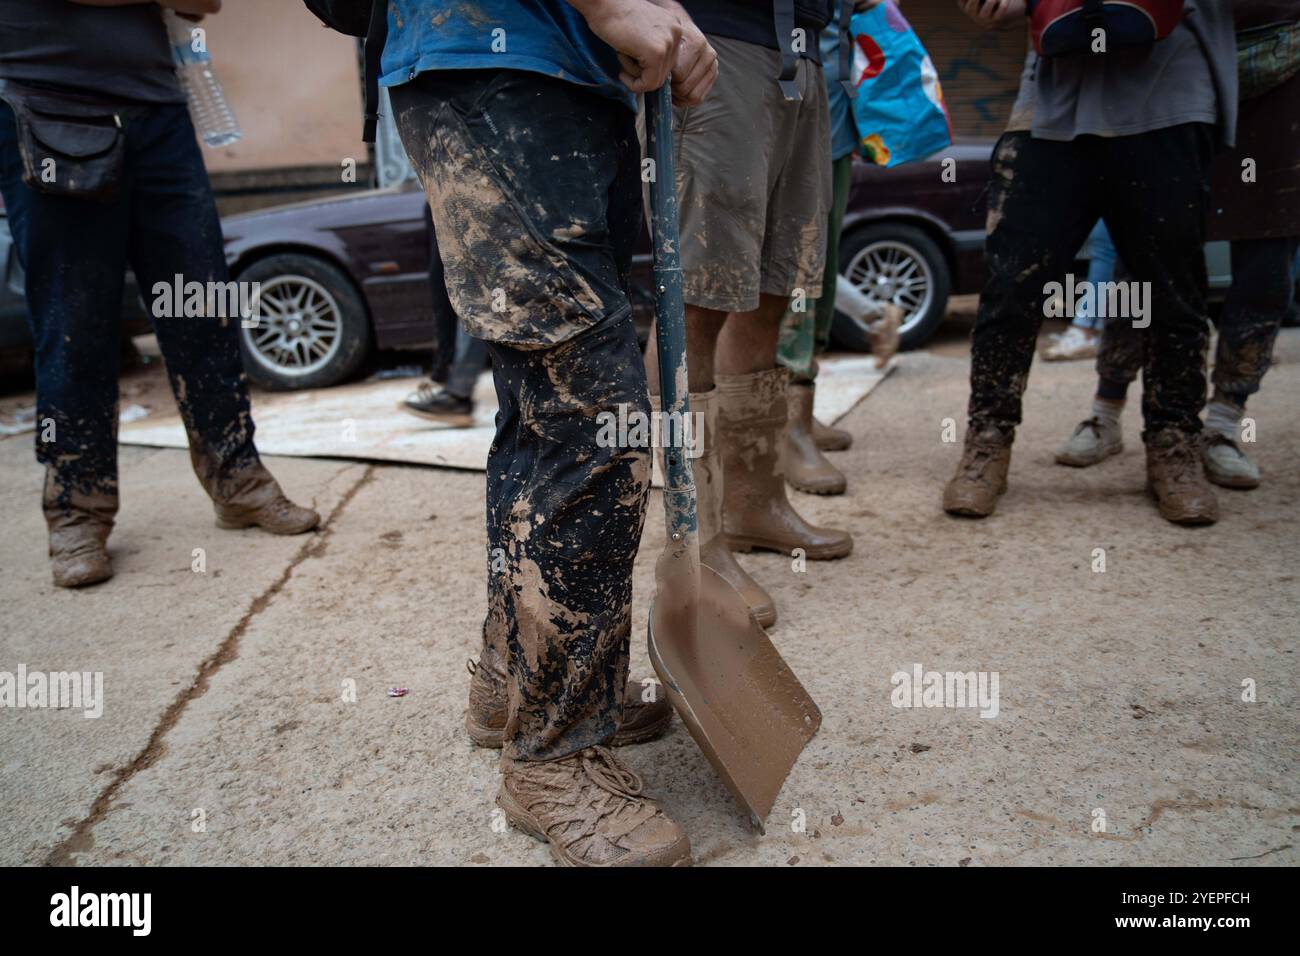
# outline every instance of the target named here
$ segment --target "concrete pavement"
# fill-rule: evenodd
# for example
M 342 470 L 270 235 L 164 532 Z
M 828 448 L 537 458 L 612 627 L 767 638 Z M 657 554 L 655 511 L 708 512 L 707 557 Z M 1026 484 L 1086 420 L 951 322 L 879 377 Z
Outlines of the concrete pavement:
M 1008 492 L 992 520 L 959 522 L 940 513 L 939 495 L 961 449 L 941 441 L 944 419 L 964 420 L 967 360 L 944 349 L 914 355 L 842 423 L 859 437 L 853 450 L 834 456 L 851 478 L 845 498 L 793 497 L 810 518 L 857 531 L 853 556 L 798 572 L 779 554 L 741 557 L 779 603 L 773 639 L 822 707 L 826 722 L 793 771 L 762 836 L 751 832 L 682 726 L 625 755 L 691 835 L 699 864 L 1296 864 L 1300 803 L 1295 695 L 1300 563 L 1300 331 L 1287 331 L 1263 392 L 1251 403 L 1265 485 L 1253 493 L 1219 492 L 1224 517 L 1213 529 L 1181 529 L 1162 522 L 1145 496 L 1137 408 L 1126 412 L 1126 453 L 1087 472 L 1054 466 L 1050 452 L 1088 408 L 1092 363 L 1034 366 Z M 462 734 L 467 658 L 476 653 L 483 592 L 482 474 L 337 461 L 271 459 L 285 488 L 330 516 L 321 533 L 293 539 L 217 530 L 183 452 L 122 449 L 123 508 L 111 545 L 118 576 L 103 586 L 71 593 L 50 586 L 38 500 L 41 477 L 26 436 L 0 441 L 0 599 L 0 669 L 103 671 L 106 709 L 98 720 L 70 711 L 0 709 L 0 864 L 548 864 L 544 846 L 495 824 L 496 754 L 474 750 Z M 891 706 L 891 674 L 921 670 L 998 673 L 998 712 Z M 638 567 L 633 676 L 648 676 L 643 627 L 663 530 L 656 492 Z M 194 549 L 204 549 L 206 572 L 192 570 Z M 1106 571 L 1094 572 L 1095 548 L 1105 549 Z M 1248 679 L 1258 699 L 1241 700 Z

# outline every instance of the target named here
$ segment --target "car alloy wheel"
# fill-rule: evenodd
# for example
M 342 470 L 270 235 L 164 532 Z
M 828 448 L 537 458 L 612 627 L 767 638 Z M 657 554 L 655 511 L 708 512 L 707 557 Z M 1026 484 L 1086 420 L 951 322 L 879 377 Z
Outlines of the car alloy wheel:
M 920 251 L 904 241 L 893 239 L 875 240 L 866 245 L 853 256 L 844 272 L 849 281 L 870 300 L 878 304 L 893 303 L 905 310 L 899 334 L 904 336 L 921 321 L 929 309 L 934 292 L 934 277 L 929 266 Z
M 276 375 L 292 378 L 310 375 L 324 368 L 334 357 L 341 345 L 343 326 L 340 307 L 334 296 L 319 282 L 303 275 L 280 275 L 261 282 L 258 317 L 241 330 L 253 359 Z

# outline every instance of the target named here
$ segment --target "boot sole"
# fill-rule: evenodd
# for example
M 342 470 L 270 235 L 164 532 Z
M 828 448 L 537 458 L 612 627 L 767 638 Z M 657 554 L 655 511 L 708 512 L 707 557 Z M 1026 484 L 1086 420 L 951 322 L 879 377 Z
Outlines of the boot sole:
M 456 427 L 471 427 L 474 423 L 472 414 L 455 413 L 449 414 L 430 413 L 417 410 L 408 406 L 404 403 L 399 403 L 398 409 L 408 414 L 421 419 L 445 424 Z
M 1092 458 L 1084 458 L 1067 454 L 1057 453 L 1055 459 L 1058 464 L 1070 467 L 1083 468 L 1098 464 L 1113 456 L 1120 454 L 1123 450 L 1123 443 L 1106 450 L 1098 457 Z
M 787 483 L 800 492 L 826 496 L 831 496 L 844 494 L 847 487 L 847 482 L 841 483 L 821 485 L 801 484 L 787 477 Z
M 279 535 L 294 535 L 301 534 L 314 529 L 320 524 L 319 515 L 315 520 L 286 528 L 273 528 L 258 524 L 256 520 L 250 518 L 244 519 L 229 519 L 218 516 L 215 523 L 218 528 L 225 530 L 241 530 L 256 526 L 269 533 Z
M 749 553 L 755 550 L 776 552 L 788 556 L 796 547 L 805 550 L 805 557 L 810 560 L 830 560 L 842 558 L 851 554 L 854 545 L 851 538 L 846 545 L 832 545 L 817 547 L 811 547 L 799 542 L 777 542 L 750 536 L 743 536 L 728 534 L 727 539 L 730 550 L 740 553 Z
M 1205 473 L 1208 480 L 1217 486 L 1235 490 L 1252 490 L 1258 488 L 1261 480 L 1246 477 L 1242 478 L 1227 478 L 1215 476 L 1207 469 Z
M 967 505 L 950 505 L 945 502 L 943 509 L 945 513 L 955 516 L 973 518 L 982 518 L 990 516 L 995 512 L 997 504 L 997 498 L 1005 494 L 1008 489 L 1008 483 L 1004 482 L 997 491 L 994 499 L 986 511 Z
M 517 803 L 503 786 L 497 795 L 496 804 L 503 811 L 508 823 L 517 830 L 547 844 L 553 857 L 562 867 L 580 867 L 586 865 L 571 858 L 552 842 L 535 818 Z M 678 851 L 675 855 L 670 848 L 662 853 L 663 860 L 649 859 L 638 865 L 646 866 L 690 867 L 692 863 L 688 845 L 687 851 L 684 856 Z
M 819 450 L 835 452 L 848 450 L 852 445 L 852 440 L 845 441 L 832 439 L 824 441 L 819 441 L 814 438 L 814 443 Z
M 663 718 L 633 733 L 618 731 L 610 743 L 614 748 L 644 743 L 658 738 L 666 732 L 672 721 L 671 709 Z M 466 731 L 474 745 L 481 748 L 500 750 L 503 745 L 504 728 L 495 728 L 476 722 L 467 713 L 465 723 Z

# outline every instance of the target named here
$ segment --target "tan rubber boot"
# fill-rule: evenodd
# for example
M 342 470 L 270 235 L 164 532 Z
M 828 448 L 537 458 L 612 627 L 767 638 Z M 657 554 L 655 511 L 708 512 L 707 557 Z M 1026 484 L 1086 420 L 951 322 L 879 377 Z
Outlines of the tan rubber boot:
M 692 861 L 689 840 L 685 832 L 652 801 L 643 796 L 643 784 L 639 775 L 622 765 L 612 751 L 603 747 L 591 747 L 559 760 L 540 762 L 502 760 L 502 784 L 496 801 L 511 825 L 549 844 L 552 854 L 564 866 L 690 866 Z
M 691 461 L 697 497 L 697 519 L 701 562 L 733 586 L 743 597 L 761 627 L 771 627 L 777 621 L 777 612 L 773 599 L 741 566 L 730 549 L 724 529 L 724 470 L 719 438 L 717 389 L 689 396 L 692 411 L 703 415 L 704 426 L 699 455 Z M 651 398 L 658 411 L 658 396 Z
M 853 445 L 854 436 L 846 430 L 824 424 L 814 415 L 812 419 L 812 434 L 817 447 L 823 451 L 840 451 L 848 449 Z
M 1156 498 L 1160 515 L 1172 523 L 1184 525 L 1207 525 L 1216 522 L 1219 516 L 1217 497 L 1205 476 L 1198 435 L 1167 427 L 1151 435 L 1146 445 L 1148 491 Z
M 507 673 L 504 660 L 493 648 L 485 646 L 478 661 L 467 661 L 471 678 L 466 721 L 466 729 L 473 743 L 480 747 L 501 749 L 508 715 Z M 656 683 L 654 700 L 644 701 L 645 688 L 629 679 L 625 693 L 622 721 L 611 745 L 621 746 L 645 742 L 661 736 L 671 723 L 672 709 L 666 695 Z
M 1011 448 L 1011 442 L 996 428 L 990 427 L 979 431 L 968 429 L 962 458 L 955 474 L 946 487 L 943 498 L 943 509 L 950 514 L 969 517 L 986 517 L 994 512 L 998 496 L 1006 492 Z
M 847 486 L 845 475 L 823 455 L 814 438 L 812 411 L 814 392 L 810 385 L 790 383 L 787 391 L 789 416 L 784 436 L 785 446 L 785 474 L 787 482 L 798 490 L 815 494 L 834 495 L 843 494 Z
M 66 588 L 78 588 L 106 581 L 113 576 L 112 564 L 106 549 L 106 541 L 111 532 L 118 506 L 116 493 L 70 493 L 64 497 L 57 475 L 51 466 L 47 466 L 42 504 L 48 531 L 48 549 L 54 586 Z
M 315 511 L 295 504 L 284 495 L 278 483 L 260 461 L 255 461 L 231 479 L 219 482 L 205 477 L 204 462 L 200 459 L 195 460 L 195 470 L 213 500 L 217 526 L 226 529 L 238 529 L 256 526 L 270 533 L 280 535 L 294 535 L 313 530 L 320 522 L 320 515 Z M 192 460 L 196 458 L 192 450 Z
M 783 367 L 750 374 L 716 377 L 719 405 L 719 435 L 722 447 L 725 479 L 724 500 L 724 525 L 731 550 L 746 552 L 755 549 L 776 551 L 788 555 L 801 548 L 808 559 L 819 560 L 844 557 L 853 551 L 853 538 L 847 531 L 812 526 L 795 511 L 786 495 L 783 434 L 788 417 L 787 372 Z

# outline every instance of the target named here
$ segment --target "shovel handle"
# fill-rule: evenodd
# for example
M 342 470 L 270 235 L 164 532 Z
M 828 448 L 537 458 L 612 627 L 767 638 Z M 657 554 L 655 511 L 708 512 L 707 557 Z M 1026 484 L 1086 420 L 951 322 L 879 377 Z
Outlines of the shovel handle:
M 687 430 L 690 419 L 687 379 L 684 308 L 679 250 L 677 203 L 673 154 L 671 86 L 667 81 L 660 90 L 645 95 L 646 127 L 649 155 L 653 162 L 649 184 L 656 325 L 661 402 L 665 418 L 661 428 L 664 447 L 664 501 L 669 538 L 674 541 L 684 541 L 696 531 L 696 501 L 687 447 L 691 440 L 704 440 L 704 436 L 690 436 Z

